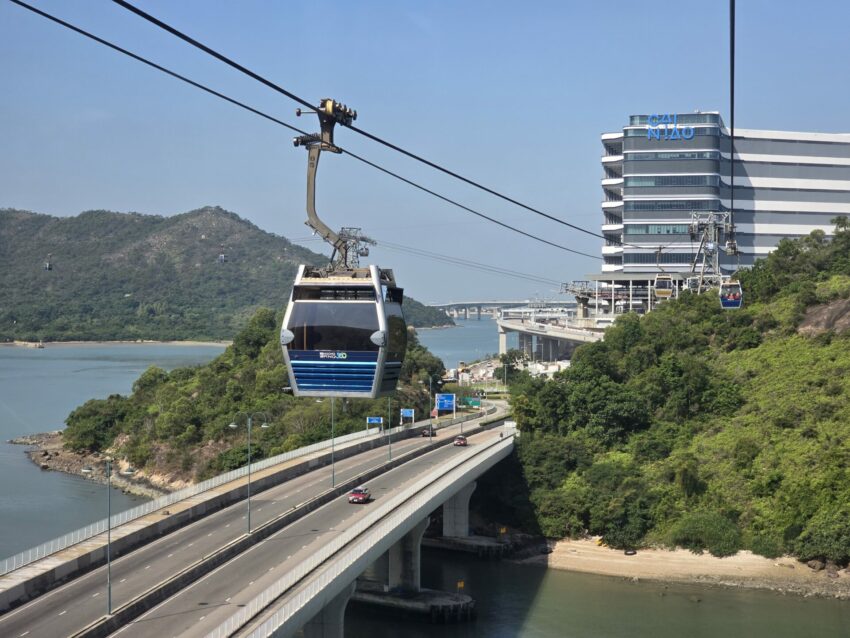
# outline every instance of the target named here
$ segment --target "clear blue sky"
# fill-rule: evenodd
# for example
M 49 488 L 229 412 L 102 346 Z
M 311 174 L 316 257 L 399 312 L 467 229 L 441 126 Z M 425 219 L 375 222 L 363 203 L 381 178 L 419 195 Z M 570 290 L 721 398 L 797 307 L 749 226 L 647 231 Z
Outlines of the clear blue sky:
M 598 231 L 601 220 L 600 133 L 620 129 L 630 113 L 719 110 L 728 118 L 728 2 L 724 0 L 653 2 L 450 2 L 403 1 L 313 2 L 138 0 L 138 5 L 309 100 L 331 96 L 359 110 L 357 125 L 572 223 Z M 291 146 L 291 133 L 0 0 L 0 205 L 65 216 L 94 208 L 168 215 L 217 204 L 272 232 L 296 239 L 308 236 L 304 208 L 306 152 Z M 834 132 L 850 132 L 850 3 L 844 1 L 738 0 L 737 127 Z M 331 226 L 356 225 L 377 238 L 567 281 L 598 271 L 600 261 L 576 257 L 495 227 L 349 159 L 325 154 L 319 175 L 318 209 Z M 105 0 L 33 0 L 39 7 L 287 121 L 314 131 L 316 120 L 294 117 L 295 104 Z M 578 250 L 599 255 L 601 241 L 547 221 L 416 164 L 349 131 L 338 130 L 337 143 L 494 217 Z M 377 247 L 369 261 L 393 269 L 408 293 L 424 301 L 480 297 L 555 296 L 553 287 L 466 270 Z

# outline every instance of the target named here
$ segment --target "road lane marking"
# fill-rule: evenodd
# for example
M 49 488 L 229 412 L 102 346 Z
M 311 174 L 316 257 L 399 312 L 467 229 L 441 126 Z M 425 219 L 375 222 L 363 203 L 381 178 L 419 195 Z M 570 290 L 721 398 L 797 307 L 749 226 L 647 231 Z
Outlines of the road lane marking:
M 229 597 L 225 599 L 226 600 L 224 601 L 229 603 L 231 601 L 231 597 Z
M 30 633 L 30 631 L 28 630 L 21 634 L 20 633 L 20 638 L 22 638 Z
M 61 616 L 67 613 L 67 610 L 65 610 L 60 613 L 57 615 Z
M 128 579 L 124 578 L 119 581 L 119 582 L 123 583 L 124 582 Z
M 93 594 L 92 597 L 96 597 L 99 596 L 100 592 L 97 592 Z
M 173 553 L 170 554 L 169 553 L 167 557 L 170 558 L 173 556 Z
M 208 537 L 212 536 L 212 532 L 211 532 L 207 535 Z

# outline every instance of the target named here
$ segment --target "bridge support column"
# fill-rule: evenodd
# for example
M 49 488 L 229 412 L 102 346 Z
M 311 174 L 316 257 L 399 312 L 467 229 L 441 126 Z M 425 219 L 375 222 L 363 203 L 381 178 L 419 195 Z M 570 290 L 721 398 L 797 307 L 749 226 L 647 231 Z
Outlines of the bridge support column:
M 530 359 L 532 355 L 532 336 L 519 331 L 518 336 L 518 341 L 519 349 Z
M 463 310 L 463 316 L 464 320 L 468 320 L 469 318 L 469 309 L 468 307 L 464 307 Z
M 304 626 L 303 631 L 304 638 L 344 638 L 344 615 L 347 604 L 356 587 L 356 582 L 353 582 L 335 597 L 309 622 Z
M 480 322 L 481 319 L 482 313 L 482 308 L 481 306 L 477 306 L 477 318 Z
M 431 520 L 427 517 L 390 548 L 388 552 L 389 563 L 388 568 L 388 586 L 391 591 L 419 592 L 421 588 L 421 540 Z
M 464 487 L 454 496 L 443 505 L 443 536 L 450 537 L 469 537 L 469 503 L 471 496 L 478 484 L 474 481 Z
M 500 326 L 498 326 L 498 339 L 499 347 L 498 354 L 502 355 L 506 354 L 507 350 L 507 334 L 505 330 Z

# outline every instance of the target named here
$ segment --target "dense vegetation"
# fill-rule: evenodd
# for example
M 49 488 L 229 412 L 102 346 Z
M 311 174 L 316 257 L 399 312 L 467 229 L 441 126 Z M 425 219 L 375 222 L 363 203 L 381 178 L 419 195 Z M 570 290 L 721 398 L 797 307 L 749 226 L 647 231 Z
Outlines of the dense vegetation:
M 740 277 L 745 291 L 745 309 L 721 311 L 716 295 L 685 295 L 642 317 L 632 314 L 621 317 L 600 342 L 579 347 L 569 369 L 547 382 L 514 373 L 511 394 L 515 417 L 522 432 L 518 448 L 518 465 L 527 491 L 512 489 L 515 522 L 553 537 L 599 534 L 611 546 L 627 548 L 650 544 L 679 546 L 723 556 L 745 548 L 770 557 L 789 552 L 803 559 L 819 558 L 847 564 L 850 550 L 850 336 L 835 328 L 848 318 L 850 290 L 850 230 L 842 219 L 831 242 L 820 231 L 798 241 L 783 240 L 776 251 Z
M 322 265 L 326 258 L 262 230 L 235 215 L 214 206 L 171 217 L 92 211 L 64 218 L 0 208 L 0 340 L 121 340 L 125 339 L 182 340 L 231 339 L 259 307 L 284 308 L 299 263 Z M 411 299 L 405 299 L 405 311 L 411 326 L 450 325 L 450 318 Z M 43 268 L 49 254 L 52 270 Z M 227 256 L 225 264 L 218 261 L 221 253 Z
M 282 391 L 289 384 L 278 339 L 280 316 L 265 308 L 256 313 L 223 354 L 207 365 L 168 372 L 152 366 L 135 382 L 131 396 L 113 395 L 104 400 L 90 400 L 70 414 L 63 439 L 66 446 L 77 451 L 100 451 L 108 449 L 124 457 L 137 468 L 178 480 L 193 481 L 244 465 L 247 461 L 247 444 L 243 417 L 242 428 L 236 431 L 228 427 L 239 412 L 262 412 L 254 423 L 252 453 L 254 459 L 273 455 L 331 437 L 330 401 L 294 397 Z M 391 416 L 396 425 L 400 407 L 415 407 L 418 414 L 428 414 L 428 375 L 442 375 L 444 364 L 419 343 L 414 332 L 410 331 L 408 348 L 398 391 L 390 399 L 364 400 L 335 400 L 335 435 L 364 428 L 366 415 Z M 257 427 L 266 419 L 270 428 Z

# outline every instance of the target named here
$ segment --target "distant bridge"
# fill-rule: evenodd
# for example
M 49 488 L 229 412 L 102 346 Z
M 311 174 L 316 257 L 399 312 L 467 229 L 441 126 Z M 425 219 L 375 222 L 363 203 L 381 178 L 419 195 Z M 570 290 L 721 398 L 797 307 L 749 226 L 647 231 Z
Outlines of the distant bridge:
M 522 307 L 539 308 L 547 308 L 564 306 L 566 302 L 525 299 L 526 300 L 497 300 L 475 301 L 457 301 L 445 303 L 432 303 L 426 305 L 433 308 L 441 309 L 448 315 L 456 318 L 462 315 L 465 320 L 469 318 L 470 308 L 475 311 L 479 320 L 483 314 L 498 317 L 501 309 Z

